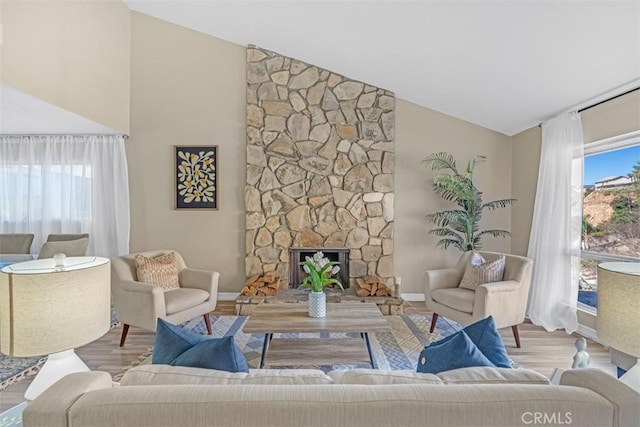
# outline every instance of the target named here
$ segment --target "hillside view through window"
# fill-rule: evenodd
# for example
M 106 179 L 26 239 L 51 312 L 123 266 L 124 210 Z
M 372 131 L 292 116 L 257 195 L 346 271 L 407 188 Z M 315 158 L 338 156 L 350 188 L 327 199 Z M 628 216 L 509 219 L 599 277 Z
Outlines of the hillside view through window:
M 618 261 L 639 260 L 640 256 L 640 144 L 624 148 L 587 155 L 584 160 L 584 178 L 581 275 L 578 301 L 597 309 L 597 264 L 604 261 Z

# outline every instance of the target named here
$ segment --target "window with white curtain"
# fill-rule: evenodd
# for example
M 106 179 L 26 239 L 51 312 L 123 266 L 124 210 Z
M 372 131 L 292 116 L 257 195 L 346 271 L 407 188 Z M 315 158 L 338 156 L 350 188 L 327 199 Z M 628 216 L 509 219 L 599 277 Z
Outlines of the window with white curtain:
M 55 135 L 51 136 L 0 136 L 0 233 L 31 233 L 35 235 L 32 252 L 37 253 L 49 234 L 54 233 L 76 234 L 89 232 L 90 238 L 87 254 L 112 256 L 128 253 L 129 225 L 129 205 L 126 157 L 124 149 L 124 138 L 120 136 L 96 135 L 79 136 Z
M 640 261 L 640 131 L 586 144 L 584 148 L 584 186 L 580 280 L 579 285 L 578 306 L 583 310 L 595 312 L 597 308 L 597 266 L 600 262 L 611 261 Z

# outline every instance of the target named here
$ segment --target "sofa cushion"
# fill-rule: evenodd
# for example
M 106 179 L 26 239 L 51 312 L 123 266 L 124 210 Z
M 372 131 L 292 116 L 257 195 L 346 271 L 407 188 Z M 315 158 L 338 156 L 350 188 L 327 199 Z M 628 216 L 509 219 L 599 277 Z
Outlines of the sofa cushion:
M 432 299 L 439 303 L 455 310 L 464 312 L 470 314 L 473 312 L 473 308 L 475 297 L 475 292 L 467 289 L 457 288 L 448 288 L 444 289 L 437 289 L 431 292 Z
M 417 372 L 410 370 L 389 370 L 367 369 L 355 369 L 351 370 L 338 370 L 330 371 L 327 375 L 332 378 L 335 383 L 344 384 L 380 385 L 391 384 L 443 384 L 441 380 L 434 374 Z
M 241 372 L 234 373 L 225 371 L 188 367 L 182 367 L 166 365 L 145 365 L 132 368 L 122 377 L 120 384 L 124 386 L 137 385 L 178 385 L 182 384 L 205 385 L 249 384 L 278 385 L 299 385 L 322 384 L 332 384 L 333 380 L 321 371 L 312 369 L 251 369 L 249 373 Z
M 468 367 L 442 372 L 436 375 L 444 384 L 474 384 L 478 383 L 487 384 L 549 384 L 549 379 L 543 375 L 535 371 L 528 369 L 520 369 L 489 367 Z
M 478 348 L 469 338 L 465 332 L 461 330 L 446 339 L 431 344 L 424 348 L 419 357 L 418 361 L 417 372 L 432 373 L 436 374 L 441 372 L 465 367 L 478 366 L 495 366 Z
M 175 260 L 175 252 L 153 258 L 138 254 L 134 255 L 134 259 L 136 267 L 137 281 L 151 284 L 159 286 L 166 290 L 176 289 L 179 288 L 179 278 Z
M 156 364 L 154 365 L 141 365 L 133 368 L 127 371 L 120 381 L 121 386 L 140 385 L 175 385 L 186 384 L 199 385 L 220 384 L 224 385 L 229 384 L 241 384 L 248 374 L 245 372 L 232 372 L 200 368 L 188 367 L 181 367 L 162 364 Z
M 166 311 L 167 315 L 179 312 L 198 305 L 206 301 L 209 297 L 209 293 L 205 290 L 192 288 L 176 288 L 178 289 L 169 290 L 164 293 Z
M 480 254 L 474 253 L 469 263 L 466 267 L 464 275 L 459 285 L 460 288 L 468 289 L 474 291 L 480 285 L 485 283 L 498 282 L 503 280 L 506 256 L 501 255 L 492 260 L 484 260 Z
M 212 338 L 198 334 L 171 324 L 159 318 L 157 324 L 152 360 L 152 364 L 168 364 L 174 366 L 187 366 L 221 370 L 233 372 L 248 372 L 248 367 L 246 359 L 241 351 L 235 344 L 233 336 L 218 338 Z
M 284 385 L 334 384 L 334 380 L 322 371 L 314 369 L 252 369 L 244 380 L 243 384 Z

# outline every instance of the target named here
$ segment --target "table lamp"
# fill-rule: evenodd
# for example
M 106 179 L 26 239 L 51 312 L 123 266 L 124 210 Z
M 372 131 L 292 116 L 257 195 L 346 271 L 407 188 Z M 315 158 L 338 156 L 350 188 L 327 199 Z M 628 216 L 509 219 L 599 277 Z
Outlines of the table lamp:
M 95 341 L 109 330 L 111 321 L 110 306 L 110 267 L 108 258 L 92 257 L 71 257 L 64 259 L 57 257 L 55 261 L 51 258 L 24 262 L 5 266 L 0 271 L 0 352 L 11 357 L 28 357 L 48 355 L 47 360 L 25 393 L 25 399 L 32 400 L 60 378 L 71 373 L 90 370 L 73 349 Z
M 640 263 L 622 262 L 606 262 L 598 265 L 597 306 L 597 321 L 596 325 L 598 340 L 614 349 L 631 356 L 635 359 L 635 364 L 619 379 L 640 392 L 640 365 L 637 360 L 640 356 Z

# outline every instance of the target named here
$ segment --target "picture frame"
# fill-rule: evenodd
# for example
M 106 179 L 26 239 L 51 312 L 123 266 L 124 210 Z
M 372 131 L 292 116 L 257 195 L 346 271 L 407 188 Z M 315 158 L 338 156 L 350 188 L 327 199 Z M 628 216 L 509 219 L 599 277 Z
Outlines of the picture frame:
M 199 209 L 218 210 L 218 145 L 175 145 L 174 161 L 175 210 L 190 209 Z

